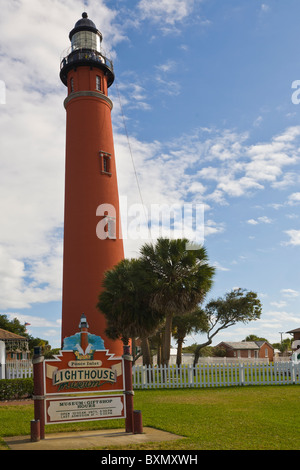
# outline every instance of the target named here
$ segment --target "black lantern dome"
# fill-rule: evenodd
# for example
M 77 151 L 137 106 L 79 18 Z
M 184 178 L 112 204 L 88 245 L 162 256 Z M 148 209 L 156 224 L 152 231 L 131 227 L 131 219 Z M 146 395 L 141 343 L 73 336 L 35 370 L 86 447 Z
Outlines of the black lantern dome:
M 61 62 L 60 78 L 67 87 L 67 75 L 70 70 L 78 66 L 87 65 L 93 67 L 97 67 L 103 70 L 107 76 L 107 83 L 108 87 L 113 83 L 114 79 L 113 65 L 111 60 L 104 56 L 101 50 L 102 34 L 96 27 L 93 21 L 89 19 L 87 13 L 84 12 L 81 19 L 77 21 L 74 27 L 69 34 L 69 38 L 71 42 L 71 47 L 68 55 L 65 56 Z
M 80 28 L 83 27 L 90 27 L 94 29 L 96 29 L 96 27 L 93 21 L 89 19 L 88 20 L 88 15 L 85 11 L 83 14 L 82 12 L 82 18 L 76 22 L 74 29 Z
M 100 39 L 101 42 L 102 40 L 102 36 L 101 32 L 97 29 L 95 23 L 91 20 L 88 17 L 87 13 L 85 12 L 84 12 L 81 19 L 77 21 L 74 27 L 71 31 L 69 35 L 69 38 L 71 42 L 72 40 L 73 35 L 80 31 L 89 31 L 99 35 Z

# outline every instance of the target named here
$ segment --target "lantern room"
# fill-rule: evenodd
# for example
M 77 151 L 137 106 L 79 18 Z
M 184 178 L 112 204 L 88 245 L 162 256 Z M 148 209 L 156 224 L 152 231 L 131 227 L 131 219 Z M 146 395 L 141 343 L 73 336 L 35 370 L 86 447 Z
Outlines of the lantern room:
M 89 20 L 87 13 L 84 12 L 81 19 L 77 21 L 74 27 L 69 34 L 69 38 L 71 42 L 71 47 L 68 48 L 61 61 L 60 70 L 60 77 L 63 83 L 67 86 L 67 77 L 70 70 L 80 66 L 84 66 L 95 67 L 101 69 L 107 77 L 107 86 L 110 87 L 114 80 L 113 63 L 103 53 L 101 49 L 102 38 L 102 34 L 96 27 L 93 21 Z

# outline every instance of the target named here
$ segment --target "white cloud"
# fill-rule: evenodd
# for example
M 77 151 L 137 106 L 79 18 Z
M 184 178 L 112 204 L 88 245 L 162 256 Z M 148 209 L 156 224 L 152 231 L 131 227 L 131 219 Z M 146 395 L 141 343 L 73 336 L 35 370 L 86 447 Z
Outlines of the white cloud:
M 268 217 L 266 216 L 262 216 L 255 219 L 249 219 L 247 222 L 247 223 L 252 225 L 256 225 L 260 223 L 266 224 L 270 224 L 274 221 Z
M 299 164 L 298 145 L 300 133 L 300 126 L 288 128 L 280 134 L 273 137 L 269 142 L 247 145 L 248 134 L 238 134 L 228 131 L 214 132 L 214 137 L 203 140 L 201 158 L 202 162 L 210 161 L 209 167 L 203 164 L 197 175 L 202 180 L 215 181 L 216 185 L 213 193 L 207 194 L 208 198 L 224 203 L 227 197 L 238 197 L 250 195 L 259 190 L 263 190 L 268 184 L 277 189 L 285 189 L 297 183 L 298 177 L 295 171 L 284 172 L 286 166 L 295 166 Z M 299 201 L 299 193 L 295 193 L 289 199 L 290 203 L 295 203 Z M 220 163 L 214 165 L 210 164 L 215 160 Z
M 181 90 L 181 88 L 180 83 L 175 81 L 164 79 L 160 76 L 156 75 L 155 79 L 159 86 L 159 92 L 170 96 L 176 96 L 180 94 Z
M 295 205 L 300 203 L 300 192 L 298 192 L 291 194 L 288 198 L 288 204 L 291 205 Z
M 273 138 L 270 143 L 257 144 L 250 146 L 247 150 L 247 154 L 252 160 L 245 166 L 246 176 L 254 178 L 256 182 L 263 181 L 274 183 L 282 174 L 284 166 L 295 164 L 299 162 L 298 149 L 292 144 L 300 136 L 300 126 L 295 126 L 287 129 L 281 134 Z
M 147 19 L 154 22 L 167 25 L 173 26 L 177 23 L 181 22 L 185 19 L 192 13 L 194 5 L 194 0 L 141 0 L 138 4 L 138 8 L 140 12 L 142 19 Z
M 228 130 L 218 131 L 211 129 L 199 129 L 189 135 L 184 135 L 169 142 L 160 142 L 146 143 L 130 137 L 131 145 L 143 198 L 143 202 L 148 206 L 152 203 L 166 204 L 183 203 L 188 194 L 192 201 L 196 201 L 206 205 L 211 202 L 222 205 L 228 204 L 227 198 L 248 196 L 249 191 L 262 190 L 263 186 L 253 178 L 246 177 L 245 174 L 248 170 L 249 160 L 249 153 L 255 157 L 262 152 L 270 156 L 274 149 L 273 144 L 260 144 L 261 149 L 246 146 L 247 134 L 237 134 Z M 116 137 L 116 149 L 120 189 L 121 195 L 130 194 L 130 199 L 141 203 L 137 188 L 134 192 L 133 182 L 135 178 L 129 156 L 125 137 L 119 134 Z M 282 149 L 282 142 L 289 142 L 290 147 L 289 152 L 293 155 L 296 143 L 290 144 L 298 135 L 298 129 L 289 128 L 279 136 L 275 136 L 271 142 Z M 205 235 L 209 236 L 224 231 L 224 224 L 211 221 L 205 221 Z M 261 216 L 254 219 L 249 219 L 248 223 L 253 225 L 262 224 L 270 224 L 274 222 L 269 216 Z M 288 154 L 282 161 L 279 157 L 277 162 L 279 166 L 289 159 Z M 165 184 L 164 175 L 168 175 L 168 185 Z M 203 166 L 197 171 L 200 162 Z M 205 162 L 209 162 L 210 166 L 205 166 Z M 257 171 L 257 179 L 261 177 Z
M 284 322 L 288 324 L 288 323 L 292 323 L 299 324 L 299 320 L 300 320 L 299 316 L 295 315 L 290 312 L 284 311 L 268 311 L 264 313 L 264 317 L 270 317 L 274 322 L 278 322 L 279 325 L 282 325 Z
M 8 313 L 6 314 L 9 319 L 12 320 L 16 317 L 22 325 L 26 322 L 30 323 L 30 328 L 40 328 L 44 327 L 49 328 L 60 328 L 61 324 L 61 320 L 51 321 L 43 317 L 21 314 L 17 312 L 18 313 Z M 57 335 L 57 330 L 56 333 Z
M 205 237 L 211 235 L 223 233 L 225 229 L 225 224 L 223 223 L 216 223 L 215 221 L 211 220 L 206 220 L 205 222 L 204 229 Z
M 284 301 L 280 301 L 278 302 L 274 301 L 269 303 L 271 304 L 271 305 L 278 308 L 281 308 L 286 306 L 286 302 Z
M 188 189 L 188 190 L 190 193 L 194 193 L 203 194 L 205 192 L 206 188 L 202 183 L 198 181 L 193 181 Z
M 290 240 L 284 244 L 289 245 L 300 246 L 300 230 L 289 230 L 284 232 L 290 237 Z
M 299 180 L 299 175 L 295 172 L 288 172 L 283 175 L 283 176 L 281 180 L 273 182 L 271 186 L 276 189 L 280 189 L 284 190 L 295 185 L 299 183 L 300 179 Z
M 299 296 L 300 294 L 300 292 L 297 291 L 293 289 L 289 288 L 285 289 L 281 289 L 281 293 L 284 294 L 282 295 L 288 298 L 295 298 Z
M 254 128 L 255 127 L 259 127 L 261 124 L 263 120 L 263 117 L 262 116 L 258 116 L 253 123 Z
M 175 69 L 177 65 L 175 61 L 169 59 L 164 63 L 156 66 L 157 69 L 162 72 L 165 73 L 173 72 Z
M 216 268 L 217 271 L 230 271 L 230 269 L 223 266 L 217 261 L 213 262 L 212 261 L 212 265 Z

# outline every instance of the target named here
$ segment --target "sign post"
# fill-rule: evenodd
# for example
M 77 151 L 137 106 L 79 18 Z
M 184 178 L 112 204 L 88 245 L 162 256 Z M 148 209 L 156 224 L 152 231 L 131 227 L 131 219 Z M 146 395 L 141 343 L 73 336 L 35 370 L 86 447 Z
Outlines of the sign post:
M 44 428 L 45 424 L 44 413 L 44 383 L 43 366 L 44 358 L 41 354 L 41 348 L 39 347 L 34 348 L 33 365 L 34 389 L 34 419 L 31 423 L 31 440 L 34 442 L 44 439 L 45 435 Z
M 133 395 L 134 395 L 132 383 L 132 357 L 130 354 L 130 346 L 125 344 L 123 350 L 124 352 L 123 357 L 124 361 L 125 379 L 125 393 L 124 391 L 126 403 L 127 415 L 125 423 L 125 429 L 127 433 L 135 432 L 134 431 L 133 408 Z

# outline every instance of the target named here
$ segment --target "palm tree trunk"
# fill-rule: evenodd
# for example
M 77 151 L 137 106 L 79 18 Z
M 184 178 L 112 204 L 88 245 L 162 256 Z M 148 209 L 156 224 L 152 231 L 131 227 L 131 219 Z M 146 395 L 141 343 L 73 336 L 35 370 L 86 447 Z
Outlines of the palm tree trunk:
M 171 338 L 172 328 L 172 324 L 173 314 L 168 314 L 166 317 L 163 346 L 162 349 L 162 363 L 163 365 L 167 365 L 169 364 L 170 356 Z
M 157 365 L 160 366 L 162 362 L 162 335 L 160 332 L 159 337 L 159 339 L 157 349 Z
M 147 337 L 143 337 L 141 341 L 141 345 L 143 358 L 143 365 L 151 365 L 152 362 L 151 357 L 149 341 Z
M 149 341 L 147 337 L 143 337 L 141 341 L 141 345 L 143 356 L 143 364 L 144 366 L 148 366 L 152 365 L 152 360 Z M 151 368 L 147 368 L 147 379 L 148 383 L 152 383 L 153 379 L 153 375 L 152 377 L 153 372 Z
M 184 338 L 179 338 L 177 341 L 177 356 L 176 361 L 177 367 L 180 367 L 182 360 L 182 349 Z
M 133 365 L 135 364 L 136 350 L 136 343 L 135 338 L 132 338 L 131 341 L 131 352 L 133 359 Z

